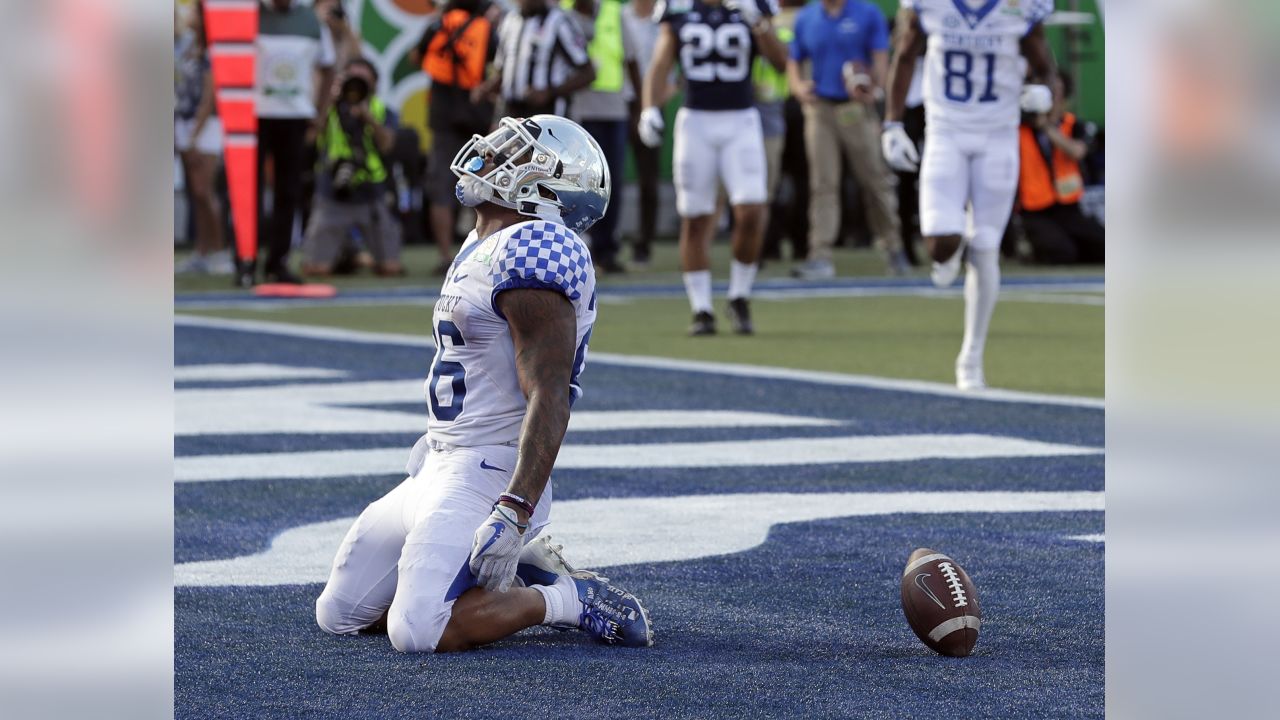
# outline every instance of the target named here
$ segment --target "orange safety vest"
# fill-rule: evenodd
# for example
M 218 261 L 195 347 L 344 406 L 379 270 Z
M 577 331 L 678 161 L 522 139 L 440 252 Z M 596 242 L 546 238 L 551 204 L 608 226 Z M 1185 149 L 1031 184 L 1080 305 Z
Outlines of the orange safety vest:
M 1033 129 L 1025 125 L 1020 128 L 1021 169 L 1020 174 L 1020 203 L 1023 210 L 1034 211 L 1044 210 L 1056 203 L 1065 204 L 1077 203 L 1083 195 L 1083 181 L 1078 163 L 1055 146 L 1052 151 L 1052 173 L 1038 143 Z M 1065 112 L 1060 130 L 1064 136 L 1071 137 L 1076 120 L 1073 114 Z
M 423 70 L 435 81 L 468 90 L 477 86 L 483 80 L 491 32 L 490 21 L 482 15 L 474 16 L 466 10 L 456 9 L 448 12 L 442 17 L 439 28 L 429 43 L 422 62 Z

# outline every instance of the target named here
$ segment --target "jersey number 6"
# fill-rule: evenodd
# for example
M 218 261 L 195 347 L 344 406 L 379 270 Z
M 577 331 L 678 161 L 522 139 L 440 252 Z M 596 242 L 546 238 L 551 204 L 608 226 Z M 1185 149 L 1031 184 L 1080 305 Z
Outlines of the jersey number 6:
M 449 337 L 452 347 L 463 347 L 466 343 L 458 327 L 452 321 L 440 320 L 434 334 L 437 352 L 432 365 L 429 386 L 429 401 L 432 414 L 437 420 L 448 422 L 455 420 L 462 411 L 466 393 L 465 378 L 465 369 L 460 363 L 442 359 L 446 348 L 442 337 Z M 439 398 L 439 385 L 445 377 L 449 378 L 451 393 L 450 402 L 446 405 L 442 405 Z
M 706 24 L 691 23 L 681 26 L 679 33 L 681 42 L 680 59 L 684 74 L 688 80 L 698 82 L 738 82 L 746 79 L 750 70 L 751 41 L 748 28 L 740 23 L 729 23 L 713 28 Z M 720 61 L 709 60 L 713 52 L 720 57 Z

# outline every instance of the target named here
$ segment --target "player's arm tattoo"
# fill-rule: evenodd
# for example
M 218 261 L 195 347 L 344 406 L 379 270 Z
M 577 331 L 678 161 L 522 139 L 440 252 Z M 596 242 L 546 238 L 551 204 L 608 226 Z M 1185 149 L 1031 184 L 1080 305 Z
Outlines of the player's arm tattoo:
M 1030 72 L 1029 82 L 1050 85 L 1056 73 L 1055 61 L 1042 24 L 1037 23 L 1020 42 L 1021 52 L 1027 59 Z
M 896 51 L 890 64 L 886 83 L 887 91 L 885 117 L 886 122 L 900 122 L 903 118 L 906 100 L 912 82 L 917 60 L 924 51 L 926 36 L 921 30 L 916 12 L 908 8 L 901 8 L 896 21 L 897 32 Z
M 507 319 L 513 340 L 518 380 L 527 399 L 527 408 L 518 443 L 518 457 L 508 491 L 536 504 L 544 490 L 568 426 L 570 411 L 570 384 L 576 349 L 577 322 L 574 308 L 568 298 L 554 291 L 538 289 L 513 289 L 501 293 L 497 299 L 497 307 Z

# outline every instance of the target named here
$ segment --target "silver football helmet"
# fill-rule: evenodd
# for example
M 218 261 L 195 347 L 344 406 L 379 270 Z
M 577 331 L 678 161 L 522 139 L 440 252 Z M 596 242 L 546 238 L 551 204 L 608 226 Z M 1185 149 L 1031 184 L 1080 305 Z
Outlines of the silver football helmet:
M 598 143 L 580 125 L 566 118 L 544 114 L 525 119 L 508 117 L 501 120 L 498 129 L 486 136 L 474 135 L 455 157 L 450 167 L 459 180 L 457 187 L 458 200 L 470 206 L 486 201 L 514 209 L 524 215 L 560 222 L 578 232 L 585 231 L 604 215 L 610 199 L 611 185 L 609 169 Z

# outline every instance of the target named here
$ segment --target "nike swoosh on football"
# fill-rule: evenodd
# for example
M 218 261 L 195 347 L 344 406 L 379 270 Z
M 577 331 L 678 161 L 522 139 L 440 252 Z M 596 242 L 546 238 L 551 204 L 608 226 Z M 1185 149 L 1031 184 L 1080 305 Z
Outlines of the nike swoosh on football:
M 930 577 L 930 573 L 921 573 L 916 575 L 914 581 L 917 587 L 919 588 L 933 600 L 941 609 L 946 610 L 947 608 L 927 586 L 922 579 Z
M 490 465 L 482 458 L 480 465 L 481 469 L 491 470 L 495 470 L 503 472 L 506 472 L 506 470 L 502 468 L 495 466 Z

